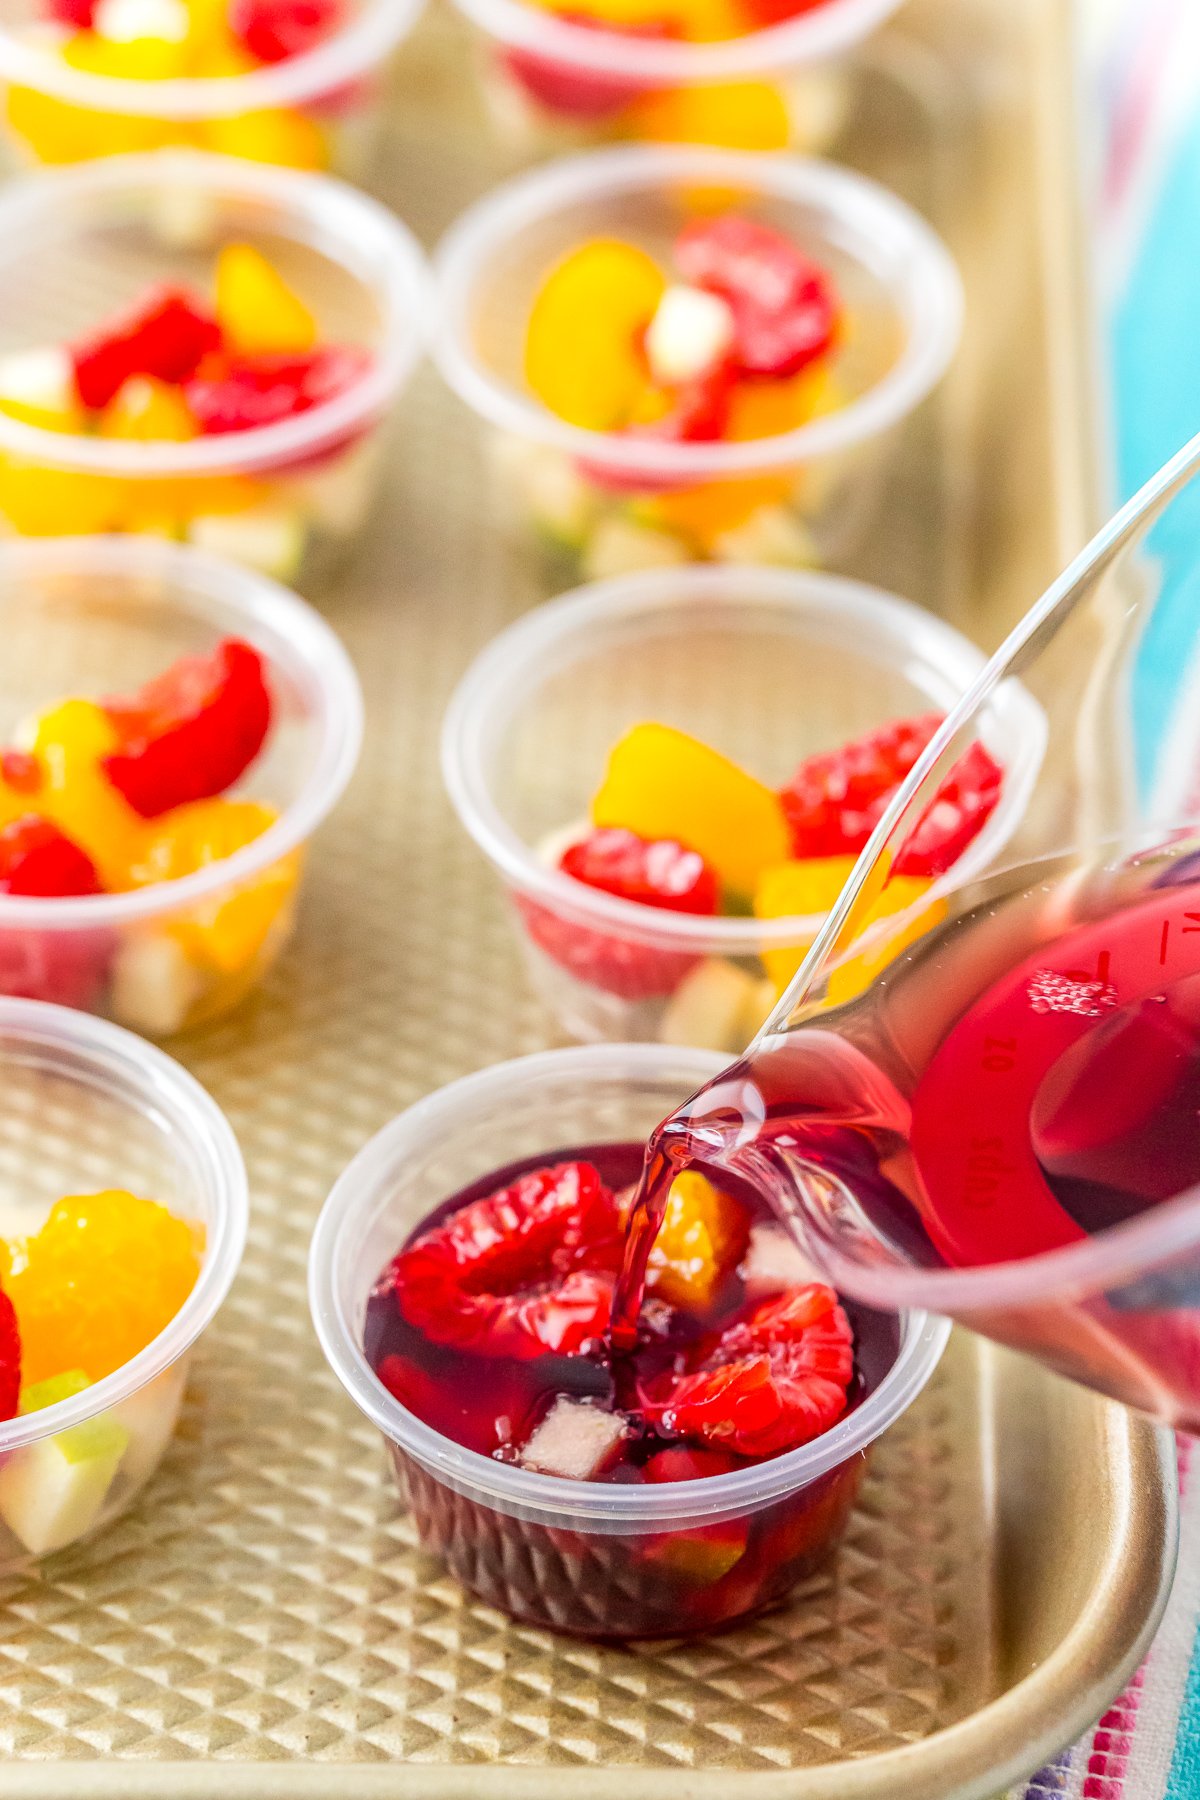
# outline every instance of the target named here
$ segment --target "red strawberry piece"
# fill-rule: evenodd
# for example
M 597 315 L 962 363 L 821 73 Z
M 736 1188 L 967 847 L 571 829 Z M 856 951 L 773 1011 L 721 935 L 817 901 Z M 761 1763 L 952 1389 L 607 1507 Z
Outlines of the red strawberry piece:
M 762 1303 L 720 1335 L 715 1344 L 701 1344 L 697 1358 L 680 1373 L 669 1372 L 654 1379 L 639 1391 L 645 1420 L 672 1434 L 699 1439 L 702 1443 L 750 1457 L 770 1457 L 805 1444 L 831 1427 L 845 1411 L 847 1389 L 854 1373 L 852 1330 L 832 1288 L 812 1283 Z
M 957 761 L 895 860 L 895 873 L 929 879 L 948 871 L 979 832 L 998 803 L 1003 780 L 1003 771 L 980 742 L 974 742 Z
M 390 1269 L 390 1282 L 403 1318 L 433 1341 L 476 1354 L 531 1359 L 548 1353 L 572 1354 L 603 1335 L 609 1320 L 615 1273 L 621 1258 L 621 1236 L 612 1196 L 590 1163 L 565 1163 L 527 1173 L 505 1189 L 467 1205 L 419 1237 L 396 1257 Z
M 40 791 L 44 778 L 44 772 L 38 758 L 28 753 L 11 749 L 0 753 L 0 779 L 9 789 L 22 794 L 31 795 Z
M 92 27 L 97 0 L 47 0 L 46 17 L 56 23 L 80 30 L 86 30 Z
M 887 725 L 834 751 L 811 756 L 802 763 L 780 797 L 792 836 L 792 855 L 797 858 L 831 856 L 857 853 L 865 844 L 894 792 L 909 772 L 943 720 L 933 713 Z
M 501 61 L 508 74 L 542 107 L 574 119 L 603 120 L 618 113 L 644 90 L 641 85 L 622 77 L 584 69 L 521 48 L 503 51 Z M 620 36 L 663 40 L 678 35 L 673 23 L 663 20 L 622 27 Z M 579 28 L 609 32 L 614 29 L 603 21 L 582 13 L 566 12 L 555 16 Z
M 249 643 L 228 638 L 208 657 L 183 658 L 145 686 L 132 700 L 109 700 L 104 708 L 120 734 L 121 747 L 102 759 L 108 779 L 143 818 L 153 818 L 174 807 L 223 793 L 237 780 L 260 752 L 271 724 L 272 706 L 262 657 Z
M 336 397 L 358 381 L 371 364 L 369 352 L 355 347 L 327 346 L 300 355 L 272 353 L 232 358 L 223 356 L 208 358 L 185 385 L 186 402 L 204 434 L 222 434 L 264 427 L 305 412 Z
M 667 1448 L 650 1457 L 644 1465 L 643 1474 L 646 1481 L 656 1483 L 697 1480 L 729 1473 L 745 1465 L 742 1460 L 721 1449 L 677 1445 Z
M 672 409 L 659 419 L 626 427 L 622 435 L 630 438 L 666 442 L 693 442 L 716 441 L 723 437 L 729 421 L 734 372 L 728 365 L 703 378 L 676 388 Z M 628 466 L 604 464 L 581 458 L 577 460 L 580 473 L 597 488 L 620 493 L 647 493 L 668 491 L 680 485 L 679 476 L 661 477 Z
M 720 905 L 718 878 L 698 854 L 671 840 L 649 841 L 619 827 L 593 830 L 563 853 L 559 868 L 586 885 L 658 909 L 701 915 L 715 915 Z M 582 925 L 522 896 L 517 900 L 528 934 L 543 952 L 580 981 L 627 999 L 635 1000 L 672 993 L 697 960 L 692 953 L 667 950 Z
M 17 1415 L 19 1406 L 21 1364 L 21 1342 L 15 1309 L 8 1294 L 0 1288 L 0 1419 L 11 1419 Z
M 82 403 L 92 411 L 104 408 L 130 376 L 147 375 L 169 383 L 182 383 L 191 377 L 204 357 L 217 349 L 222 341 L 220 327 L 203 303 L 183 288 L 159 287 L 152 290 L 131 312 L 111 321 L 90 338 L 72 348 L 76 385 Z
M 31 813 L 11 822 L 0 831 L 0 892 L 26 896 L 59 897 L 92 895 L 104 891 L 95 867 L 85 852 L 50 821 Z
M 837 323 L 837 302 L 829 277 L 788 239 L 762 225 L 733 213 L 697 221 L 685 228 L 677 242 L 674 257 L 684 279 L 721 295 L 731 305 L 735 323 L 734 360 L 746 375 L 782 377 L 792 375 L 824 353 L 832 343 Z
M 825 4 L 827 0 L 742 0 L 746 11 L 754 25 L 760 29 L 783 23 L 793 18 L 814 10 Z
M 274 64 L 304 53 L 332 34 L 340 25 L 343 15 L 341 0 L 234 0 L 228 13 L 231 32 L 260 63 Z

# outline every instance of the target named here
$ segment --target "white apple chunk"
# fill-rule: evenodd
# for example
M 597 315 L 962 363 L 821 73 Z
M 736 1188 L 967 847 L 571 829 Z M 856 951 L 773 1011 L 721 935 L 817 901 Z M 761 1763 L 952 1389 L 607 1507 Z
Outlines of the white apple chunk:
M 645 351 L 651 375 L 662 386 L 675 386 L 702 378 L 714 372 L 726 358 L 735 338 L 735 319 L 729 304 L 719 296 L 692 285 L 676 284 L 666 288 L 645 334 Z
M 745 1255 L 738 1271 L 748 1300 L 758 1301 L 800 1286 L 822 1281 L 823 1277 L 808 1260 L 788 1232 L 781 1225 L 761 1220 L 752 1226 Z
M 626 1433 L 626 1422 L 620 1415 L 604 1411 L 586 1402 L 560 1396 L 529 1438 L 520 1453 L 521 1466 L 536 1472 L 581 1481 L 592 1480 L 609 1465 Z

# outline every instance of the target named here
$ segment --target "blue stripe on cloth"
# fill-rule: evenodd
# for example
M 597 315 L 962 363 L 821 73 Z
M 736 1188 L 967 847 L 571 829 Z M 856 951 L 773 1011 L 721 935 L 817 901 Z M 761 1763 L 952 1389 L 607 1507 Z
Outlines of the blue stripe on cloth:
M 1188 1676 L 1179 1716 L 1173 1757 L 1162 1800 L 1200 1800 L 1200 1631 L 1193 1642 Z
M 1182 223 L 1196 218 L 1200 194 L 1200 118 L 1195 118 L 1176 145 L 1147 224 L 1141 250 L 1113 320 L 1111 349 L 1116 405 L 1118 469 L 1122 496 L 1130 495 L 1200 428 L 1200 355 L 1197 350 L 1200 309 L 1200 261 L 1195 234 Z M 1170 561 L 1170 579 L 1137 657 L 1133 695 L 1139 782 L 1145 787 L 1153 777 L 1155 760 L 1185 671 L 1200 638 L 1200 493 L 1193 491 L 1176 503 L 1150 540 L 1155 553 Z

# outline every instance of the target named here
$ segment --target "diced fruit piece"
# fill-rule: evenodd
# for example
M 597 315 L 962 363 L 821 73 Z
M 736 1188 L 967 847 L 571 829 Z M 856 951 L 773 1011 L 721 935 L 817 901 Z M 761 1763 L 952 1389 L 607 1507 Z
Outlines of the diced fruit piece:
M 0 829 L 0 893 L 47 897 L 81 896 L 101 893 L 103 889 L 96 868 L 85 852 L 60 831 L 52 821 L 34 814 L 27 814 Z
M 67 432 L 81 432 L 85 422 L 75 383 L 74 367 L 69 353 L 60 345 L 12 353 L 0 359 L 0 410 L 15 418 L 45 429 Z
M 738 1271 L 748 1301 L 756 1301 L 820 1281 L 820 1275 L 805 1257 L 789 1233 L 781 1225 L 759 1220 L 751 1226 L 745 1255 Z
M 769 1457 L 800 1446 L 829 1429 L 843 1414 L 853 1370 L 852 1328 L 832 1289 L 814 1283 L 761 1303 L 724 1331 L 713 1349 L 703 1345 L 682 1372 L 667 1372 L 641 1387 L 641 1402 L 646 1419 L 665 1431 L 748 1456 Z
M 676 1445 L 661 1450 L 647 1460 L 643 1471 L 645 1480 L 653 1484 L 704 1479 L 729 1473 L 745 1465 L 741 1459 L 720 1449 Z
M 843 856 L 861 851 L 899 784 L 904 780 L 942 722 L 942 715 L 932 713 L 888 724 L 833 751 L 815 754 L 804 760 L 780 795 L 792 837 L 792 855 L 797 858 Z
M 183 44 L 190 34 L 189 10 L 182 0 L 98 0 L 93 17 L 92 28 L 97 35 L 111 43 L 130 44 L 145 40 L 156 40 L 172 44 Z
M 584 1481 L 597 1478 L 614 1460 L 628 1429 L 622 1415 L 604 1411 L 584 1401 L 560 1396 L 534 1430 L 520 1452 L 519 1461 L 523 1467 L 543 1474 Z
M 700 1172 L 686 1170 L 673 1182 L 661 1228 L 649 1256 L 647 1287 L 670 1304 L 700 1315 L 710 1310 L 723 1283 L 732 1272 L 746 1247 L 748 1231 L 745 1209 L 735 1198 L 716 1187 Z
M 400 1310 L 408 1322 L 436 1342 L 479 1354 L 530 1359 L 547 1353 L 570 1354 L 601 1337 L 608 1325 L 615 1271 L 620 1260 L 620 1238 L 614 1201 L 591 1164 L 566 1163 L 528 1173 L 507 1188 L 468 1205 L 416 1239 L 393 1260 L 389 1276 Z
M 672 388 L 647 385 L 637 399 L 624 432 L 630 437 L 671 442 L 713 442 L 724 435 L 730 414 L 731 377 L 725 367 L 719 367 L 702 376 Z M 645 471 L 606 464 L 590 463 L 582 465 L 588 477 L 602 487 L 617 492 L 640 492 L 646 487 Z
M 94 15 L 96 0 L 48 0 L 45 11 L 48 20 L 82 31 L 90 30 Z
M 284 908 L 292 901 L 300 871 L 300 855 L 294 851 L 267 868 L 174 921 L 172 931 L 191 961 L 225 974 L 234 974 L 253 966 Z M 227 858 L 262 835 L 279 815 L 266 805 L 217 798 L 170 810 L 148 837 L 141 857 L 131 872 L 131 885 L 138 886 L 179 879 Z
M 546 956 L 582 983 L 631 1002 L 671 994 L 695 963 L 694 953 L 673 950 L 588 926 L 519 894 L 514 899 L 530 939 Z
M 856 863 L 853 856 L 828 856 L 794 859 L 763 870 L 754 893 L 754 913 L 762 920 L 785 918 L 811 921 L 813 926 L 790 945 L 763 945 L 761 959 L 778 992 L 782 991 L 801 964 L 824 917 L 836 901 Z
M 22 1347 L 16 1311 L 8 1293 L 0 1287 L 0 1419 L 12 1418 L 18 1411 L 22 1374 Z
M 21 1390 L 20 1399 L 20 1413 L 24 1415 L 43 1410 L 62 1401 L 75 1397 L 92 1385 L 83 1370 L 73 1369 L 54 1375 Z
M 128 1441 L 127 1433 L 111 1413 L 107 1413 L 16 1450 L 0 1467 L 0 1516 L 32 1555 L 48 1554 L 78 1540 L 93 1526 L 100 1515 Z
M 720 562 L 751 563 L 790 568 L 813 568 L 819 565 L 819 555 L 811 535 L 792 511 L 782 504 L 759 506 L 744 523 L 719 533 L 710 539 L 710 554 Z
M 177 387 L 150 376 L 136 375 L 128 378 L 102 412 L 99 424 L 100 435 L 111 438 L 141 441 L 188 441 L 197 435 L 198 427 Z
M 736 1517 L 687 1528 L 674 1527 L 647 1538 L 642 1553 L 645 1562 L 697 1586 L 708 1587 L 722 1579 L 743 1558 L 748 1540 L 748 1525 L 745 1519 Z M 660 1481 L 678 1478 L 660 1473 L 650 1476 L 650 1466 L 672 1456 L 699 1457 L 718 1453 L 667 1450 L 646 1465 L 647 1479 Z M 732 1467 L 741 1466 L 733 1459 L 722 1459 Z
M 296 356 L 312 351 L 317 343 L 317 327 L 313 315 L 270 262 L 252 244 L 227 242 L 218 256 L 215 281 L 216 317 L 231 356 L 281 355 Z
M 173 1435 L 178 1419 L 185 1386 L 184 1359 L 122 1401 L 113 1409 L 113 1413 L 128 1434 L 128 1446 L 120 1466 L 122 1477 L 132 1487 L 139 1486 L 152 1475 L 160 1462 Z
M 770 1006 L 756 1019 L 751 1018 L 758 999 L 758 982 L 743 970 L 724 958 L 706 958 L 695 965 L 676 988 L 664 1010 L 658 1033 L 661 1043 L 734 1052 L 743 1049 Z
M 771 151 L 787 149 L 793 132 L 785 95 L 777 84 L 754 80 L 737 82 L 707 83 L 648 91 L 639 97 L 631 111 L 631 135 L 656 142 L 709 144 L 732 149 Z
M 832 346 L 839 312 L 829 277 L 786 237 L 750 219 L 729 212 L 714 219 L 699 219 L 685 228 L 676 244 L 676 263 L 686 279 L 723 296 L 732 308 L 735 321 L 734 359 L 745 374 L 781 377 L 793 374 L 825 353 Z
M 267 574 L 282 582 L 292 582 L 301 570 L 308 541 L 307 524 L 299 508 L 270 503 L 234 512 L 193 515 L 187 523 L 187 540 L 204 550 Z
M 260 353 L 252 356 L 212 357 L 185 384 L 186 403 L 205 434 L 221 434 L 258 428 L 301 414 L 339 395 L 355 384 L 370 365 L 370 353 L 352 346 L 326 346 L 301 354 Z
M 592 819 L 597 826 L 622 827 L 647 839 L 671 839 L 691 846 L 734 894 L 751 895 L 761 870 L 785 859 L 788 841 L 786 823 L 776 795 L 717 751 L 683 732 L 663 724 L 648 722 L 633 726 L 611 751 L 604 779 L 592 804 Z
M 734 340 L 734 318 L 728 303 L 719 296 L 690 285 L 678 284 L 667 287 L 645 334 L 645 350 L 652 379 L 668 387 L 699 379 L 722 367 Z
M 112 961 L 110 1006 L 114 1017 L 128 1028 L 161 1038 L 182 1029 L 204 988 L 204 978 L 176 937 L 157 931 L 125 936 L 120 942 Z
M 618 516 L 604 519 L 594 529 L 584 555 L 584 572 L 590 580 L 600 580 L 644 569 L 673 567 L 687 564 L 691 560 L 687 547 L 677 536 Z
M 63 1199 L 55 1204 L 40 1232 L 25 1241 L 7 1285 L 20 1325 L 24 1376 L 31 1385 L 66 1368 L 80 1368 L 95 1382 L 124 1364 L 163 1330 L 190 1295 L 199 1271 L 200 1255 L 194 1228 L 158 1204 L 119 1190 Z
M 986 823 L 1000 798 L 1004 772 L 981 743 L 974 741 L 953 766 L 930 805 L 897 855 L 895 866 L 897 877 L 932 878 L 948 871 Z
M 23 536 L 52 536 L 99 533 L 113 529 L 123 506 L 125 483 L 106 475 L 52 466 L 18 456 L 0 455 L 0 512 L 14 531 Z
M 0 994 L 39 1000 L 84 1010 L 95 1007 L 106 981 L 113 940 L 108 929 L 31 930 L 24 928 L 10 928 L 0 934 Z
M 182 658 L 130 699 L 108 701 L 104 709 L 117 734 L 119 747 L 103 757 L 103 769 L 110 782 L 143 819 L 153 818 L 174 807 L 223 793 L 246 771 L 261 749 L 269 730 L 272 710 L 262 657 L 251 644 L 228 638 L 209 657 Z
M 202 136 L 204 147 L 224 155 L 290 168 L 316 170 L 324 168 L 329 160 L 326 140 L 317 121 L 302 111 L 292 108 L 274 108 L 210 118 L 203 123 Z
M 648 841 L 628 829 L 600 829 L 591 830 L 565 848 L 558 865 L 566 874 L 589 886 L 639 904 L 697 915 L 711 915 L 719 911 L 720 893 L 717 877 L 697 853 L 670 839 Z
M 785 472 L 708 482 L 662 492 L 639 503 L 639 510 L 648 520 L 685 535 L 701 556 L 715 556 L 719 545 L 731 533 L 748 528 L 764 508 L 777 508 L 792 493 L 793 477 Z
M 601 121 L 618 115 L 641 90 L 624 78 L 558 61 L 529 50 L 512 48 L 502 52 L 502 66 L 511 79 L 541 107 L 568 120 Z M 663 19 L 648 17 L 629 20 L 619 27 L 624 35 L 661 40 L 675 34 L 670 23 Z M 557 16 L 582 29 L 612 29 L 608 22 L 588 13 L 563 10 Z
M 34 723 L 26 749 L 36 758 L 46 777 L 37 795 L 36 811 L 50 819 L 91 858 L 106 889 L 114 892 L 124 887 L 144 834 L 144 823 L 103 773 L 102 761 L 119 746 L 116 728 L 103 708 L 90 700 L 69 699 L 47 710 Z
M 229 28 L 259 63 L 273 64 L 307 52 L 338 28 L 342 17 L 341 0 L 233 0 L 229 13 Z
M 204 357 L 218 348 L 222 338 L 216 321 L 191 292 L 180 288 L 158 287 L 129 314 L 114 321 L 71 349 L 77 389 L 82 403 L 91 410 L 103 410 L 132 375 L 146 375 L 174 385 L 185 381 L 192 375 Z
M 666 288 L 665 276 L 651 257 L 636 246 L 614 239 L 596 239 L 568 254 L 549 274 L 533 302 L 527 330 L 524 367 L 530 388 L 550 411 L 572 424 L 597 431 L 613 430 L 626 422 L 645 380 L 646 368 L 641 341 Z
M 858 996 L 908 947 L 922 937 L 944 918 L 947 910 L 945 900 L 933 901 L 923 907 L 919 904 L 930 886 L 929 879 L 892 874 L 882 891 L 853 924 L 854 937 L 869 940 L 863 951 L 833 968 L 829 975 L 827 994 L 830 1005 L 841 1005 Z M 912 911 L 912 917 L 892 930 L 878 930 L 886 920 Z

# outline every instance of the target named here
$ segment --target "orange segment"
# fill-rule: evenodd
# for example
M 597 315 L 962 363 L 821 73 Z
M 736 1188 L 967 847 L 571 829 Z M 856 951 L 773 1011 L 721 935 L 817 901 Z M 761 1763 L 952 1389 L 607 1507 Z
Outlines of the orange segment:
M 673 838 L 699 853 L 734 894 L 752 895 L 760 870 L 787 858 L 788 830 L 777 795 L 720 753 L 683 732 L 663 724 L 648 722 L 634 726 L 612 749 L 602 784 L 592 803 L 592 817 L 595 825 L 624 827 L 647 839 Z
M 50 536 L 96 533 L 112 530 L 123 501 L 125 484 L 111 477 L 66 469 L 56 469 L 15 456 L 0 456 L 0 513 L 19 535 Z
M 647 523 L 679 533 L 691 539 L 702 552 L 709 553 L 721 536 L 742 526 L 763 507 L 776 505 L 789 498 L 793 485 L 792 475 L 763 475 L 704 483 L 667 492 L 639 503 L 637 512 Z
M 315 121 L 297 110 L 281 109 L 250 112 L 229 118 L 214 118 L 203 123 L 200 134 L 203 147 L 222 154 L 280 166 L 311 170 L 324 169 L 329 161 L 325 136 Z
M 771 151 L 787 148 L 791 137 L 791 123 L 781 89 L 767 82 L 747 81 L 648 91 L 634 100 L 625 116 L 630 136 L 656 142 L 707 144 L 736 149 Z M 686 35 L 702 42 L 714 35 L 729 38 L 735 31 L 708 32 L 703 35 L 690 30 Z
M 537 295 L 530 314 L 525 347 L 525 374 L 531 390 L 553 413 L 572 424 L 594 430 L 610 430 L 626 423 L 645 385 L 647 376 L 640 341 L 665 289 L 667 279 L 652 258 L 636 246 L 614 239 L 596 239 L 568 254 L 548 275 Z
M 217 319 L 232 349 L 243 354 L 306 352 L 316 346 L 318 335 L 313 315 L 275 268 L 254 246 L 244 243 L 228 243 L 219 251 L 215 280 L 215 307 Z
M 178 388 L 150 376 L 134 376 L 127 379 L 102 413 L 99 423 L 100 435 L 111 438 L 141 441 L 188 441 L 198 435 L 198 427 Z
M 44 772 L 44 782 L 37 795 L 37 810 L 52 821 L 90 855 L 106 888 L 116 890 L 127 885 L 129 868 L 139 853 L 148 827 L 106 778 L 99 760 L 117 747 L 117 732 L 101 707 L 87 699 L 69 699 L 44 712 L 37 721 L 29 743 L 22 745 L 38 757 Z
M 662 1226 L 649 1257 L 648 1287 L 669 1303 L 700 1314 L 709 1310 L 723 1281 L 741 1261 L 749 1233 L 744 1207 L 695 1171 L 686 1171 L 673 1182 Z
M 38 1234 L 11 1246 L 13 1270 L 5 1284 L 17 1313 L 21 1338 L 23 1383 L 28 1386 L 70 1369 L 80 1369 L 94 1382 L 125 1364 L 163 1330 L 180 1309 L 195 1284 L 201 1260 L 198 1230 L 157 1203 L 119 1190 L 59 1200 Z

